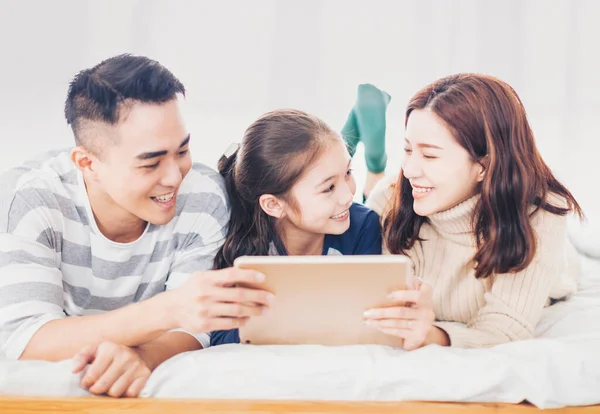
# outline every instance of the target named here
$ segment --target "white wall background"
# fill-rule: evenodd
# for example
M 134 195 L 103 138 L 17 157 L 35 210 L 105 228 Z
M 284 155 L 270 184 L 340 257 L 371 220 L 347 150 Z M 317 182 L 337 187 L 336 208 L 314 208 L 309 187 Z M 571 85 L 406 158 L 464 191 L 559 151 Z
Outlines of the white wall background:
M 280 107 L 294 107 L 315 113 L 340 130 L 353 101 L 357 83 L 372 82 L 393 95 L 388 114 L 389 172 L 396 170 L 400 164 L 404 104 L 414 92 L 434 79 L 454 72 L 469 71 L 488 73 L 506 80 L 517 90 L 526 105 L 541 151 L 550 165 L 586 207 L 600 208 L 597 182 L 600 177 L 600 127 L 597 121 L 600 108 L 600 41 L 600 1 L 592 0 L 143 0 L 0 0 L 0 172 L 43 150 L 72 144 L 72 138 L 62 116 L 63 104 L 69 80 L 78 71 L 112 55 L 125 52 L 148 55 L 170 68 L 188 88 L 187 118 L 194 139 L 192 149 L 195 159 L 213 165 L 230 141 L 239 139 L 246 126 L 263 112 Z M 360 152 L 355 167 L 360 178 L 365 172 Z

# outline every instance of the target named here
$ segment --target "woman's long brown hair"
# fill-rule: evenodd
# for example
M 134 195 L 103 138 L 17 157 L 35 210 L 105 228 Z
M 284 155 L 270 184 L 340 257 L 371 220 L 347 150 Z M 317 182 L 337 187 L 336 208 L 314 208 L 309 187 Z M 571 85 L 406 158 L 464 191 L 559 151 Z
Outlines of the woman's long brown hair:
M 480 197 L 473 216 L 474 235 L 477 243 L 477 251 L 473 257 L 476 278 L 485 278 L 493 274 L 497 274 L 521 271 L 531 263 L 536 251 L 536 236 L 530 218 L 540 209 L 559 215 L 575 212 L 582 218 L 582 210 L 570 191 L 557 180 L 538 152 L 523 104 L 513 88 L 504 82 L 491 76 L 475 74 L 459 74 L 440 79 L 419 91 L 410 101 L 406 110 L 405 125 L 414 109 L 429 109 L 444 121 L 460 145 L 468 151 L 472 160 L 485 166 L 486 172 L 480 187 Z M 427 219 L 414 213 L 411 183 L 401 173 L 394 194 L 392 207 L 384 219 L 385 239 L 390 252 L 396 254 L 406 254 L 419 239 L 420 228 Z M 550 194 L 555 194 L 566 201 L 566 207 L 553 204 L 548 200 Z

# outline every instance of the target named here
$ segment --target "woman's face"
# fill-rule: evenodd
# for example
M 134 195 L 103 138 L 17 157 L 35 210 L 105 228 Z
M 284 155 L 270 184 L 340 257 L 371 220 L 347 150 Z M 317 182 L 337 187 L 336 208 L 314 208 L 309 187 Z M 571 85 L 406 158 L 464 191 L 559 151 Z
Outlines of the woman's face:
M 482 181 L 484 174 L 484 169 L 481 164 L 472 160 L 467 150 L 460 145 L 442 119 L 429 109 L 411 111 L 406 127 L 405 146 L 405 154 L 403 162 L 403 175 L 410 182 L 414 199 L 413 210 L 420 216 L 428 216 L 451 208 L 471 197 L 478 192 L 478 184 Z

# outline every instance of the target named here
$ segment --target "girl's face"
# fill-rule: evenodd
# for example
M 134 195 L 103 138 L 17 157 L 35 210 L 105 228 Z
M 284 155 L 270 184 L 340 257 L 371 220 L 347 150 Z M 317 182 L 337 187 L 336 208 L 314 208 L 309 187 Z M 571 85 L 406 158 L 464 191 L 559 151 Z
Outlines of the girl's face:
M 304 174 L 290 190 L 290 198 L 295 201 L 293 206 L 283 203 L 284 212 L 283 217 L 285 221 L 284 226 L 291 226 L 297 230 L 311 234 L 341 234 L 348 230 L 350 223 L 349 210 L 357 187 L 350 166 L 351 158 L 341 137 L 330 141 L 321 155 L 309 166 Z
M 484 178 L 484 169 L 481 164 L 472 160 L 467 150 L 460 145 L 442 120 L 432 111 L 426 109 L 412 111 L 407 122 L 405 144 L 405 154 L 403 162 L 403 176 L 408 179 L 413 189 L 412 194 L 414 198 L 413 210 L 420 216 L 428 216 L 451 208 L 471 197 L 477 193 L 479 184 Z

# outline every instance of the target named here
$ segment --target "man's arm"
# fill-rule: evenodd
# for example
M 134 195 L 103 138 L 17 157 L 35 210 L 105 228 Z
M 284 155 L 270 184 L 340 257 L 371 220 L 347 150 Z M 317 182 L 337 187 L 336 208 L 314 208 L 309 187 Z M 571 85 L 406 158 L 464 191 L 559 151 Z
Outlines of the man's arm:
M 191 351 L 202 349 L 202 346 L 196 338 L 184 332 L 177 331 L 167 332 L 167 333 L 156 339 L 138 347 L 139 352 L 141 357 L 152 371 L 163 362 L 172 357 L 181 353 Z
M 124 395 L 131 397 L 137 396 L 143 387 L 151 371 L 167 359 L 182 352 L 200 349 L 201 341 L 198 336 L 187 332 L 203 332 L 215 330 L 231 330 L 239 327 L 250 317 L 260 315 L 271 301 L 271 294 L 262 290 L 228 287 L 238 283 L 246 284 L 264 281 L 264 275 L 247 270 L 231 268 L 222 270 L 196 273 L 189 277 L 182 286 L 173 291 L 165 292 L 162 296 L 172 295 L 170 300 L 179 306 L 162 310 L 168 313 L 172 311 L 177 325 L 182 327 L 185 332 L 171 331 L 150 342 L 134 347 L 126 346 L 112 342 L 102 342 L 97 346 L 89 345 L 82 348 L 75 358 L 75 373 L 80 372 L 90 363 L 80 385 L 94 394 L 105 394 L 116 397 Z
M 144 387 L 153 370 L 164 361 L 177 354 L 187 351 L 199 349 L 201 345 L 194 337 L 182 332 L 169 332 L 157 339 L 139 347 L 129 347 L 106 341 L 98 346 L 86 346 L 74 358 L 73 374 L 82 373 L 87 366 L 87 369 L 80 380 L 80 386 L 93 394 L 106 394 L 112 397 L 137 397 Z
M 101 314 L 75 317 L 64 317 L 47 322 L 34 333 L 19 358 L 24 359 L 41 359 L 51 361 L 57 361 L 73 357 L 80 349 L 87 345 L 96 346 L 103 342 L 112 342 L 132 347 L 139 346 L 159 338 L 168 331 L 177 327 L 170 311 L 173 307 L 170 294 L 162 293 L 150 299 L 115 310 Z
M 70 358 L 83 348 L 90 346 L 95 347 L 104 342 L 110 342 L 131 347 L 139 347 L 151 365 L 157 365 L 169 357 L 188 350 L 199 349 L 202 342 L 201 336 L 206 337 L 204 343 L 208 343 L 207 331 L 235 329 L 248 317 L 260 315 L 271 300 L 269 293 L 261 290 L 227 287 L 237 283 L 255 283 L 264 280 L 264 275 L 258 274 L 252 271 L 232 268 L 217 271 L 197 272 L 190 276 L 181 287 L 161 293 L 152 298 L 104 314 L 74 317 L 52 320 L 38 328 L 26 345 L 23 353 L 14 357 L 24 359 L 41 359 L 54 361 Z M 183 335 L 186 337 L 185 341 L 178 341 Z M 39 315 L 28 318 L 44 317 L 47 315 Z M 179 328 L 186 332 L 172 331 Z
M 148 342 L 177 327 L 172 317 L 173 313 L 164 311 L 172 307 L 172 294 L 163 294 L 146 301 L 103 314 L 75 317 L 67 317 L 64 311 L 63 277 L 60 267 L 60 259 L 56 252 L 59 247 L 55 238 L 60 229 L 53 225 L 57 211 L 46 205 L 53 200 L 35 199 L 38 190 L 30 189 L 25 194 L 18 192 L 7 202 L 3 202 L 0 220 L 0 353 L 11 359 L 42 359 L 54 361 L 71 357 L 86 344 L 96 345 L 105 340 L 135 346 Z
M 157 338 L 170 330 L 178 327 L 173 318 L 174 312 L 165 312 L 176 304 L 172 294 L 162 294 L 145 301 L 103 314 L 73 317 L 67 317 L 64 310 L 63 274 L 60 269 L 60 242 L 56 236 L 62 232 L 60 207 L 47 189 L 27 188 L 10 194 L 8 199 L 3 199 L 0 214 L 0 349 L 2 354 L 11 359 L 41 359 L 53 361 L 70 358 L 85 345 L 97 345 L 105 340 L 130 346 L 137 346 Z
M 45 208 L 31 208 L 18 193 L 11 204 L 7 220 L 0 222 L 0 350 L 10 358 L 59 360 L 72 357 L 85 346 L 96 347 L 104 341 L 130 347 L 137 347 L 160 338 L 154 350 L 175 347 L 170 353 L 178 353 L 179 345 L 174 346 L 171 340 L 175 335 L 162 336 L 174 329 L 184 329 L 193 334 L 198 342 L 208 344 L 207 331 L 236 328 L 244 318 L 258 314 L 267 303 L 266 292 L 226 287 L 237 282 L 254 281 L 255 273 L 236 269 L 214 272 L 201 272 L 212 267 L 212 259 L 224 236 L 228 213 L 223 196 L 211 204 L 220 215 L 209 210 L 201 214 L 187 214 L 194 221 L 182 227 L 190 233 L 175 258 L 168 278 L 167 291 L 149 299 L 103 314 L 73 317 L 66 317 L 63 309 L 64 303 L 60 263 L 52 237 L 52 214 Z M 33 203 L 43 205 L 44 199 Z
M 175 255 L 166 284 L 167 292 L 177 289 L 188 280 L 191 274 L 200 271 L 210 271 L 213 267 L 214 257 L 225 240 L 230 213 L 221 177 L 217 176 L 217 181 L 208 180 L 213 187 L 213 193 L 188 193 L 182 212 L 186 212 L 187 202 L 191 205 L 202 205 L 202 212 L 188 215 L 179 219 L 190 220 L 189 224 L 184 222 L 178 223 L 178 227 L 185 228 L 187 235 L 180 249 Z M 210 334 L 186 332 L 169 332 L 154 340 L 138 347 L 138 351 L 151 370 L 166 360 L 180 353 L 204 348 L 210 346 Z M 208 178 L 203 176 L 203 181 Z

